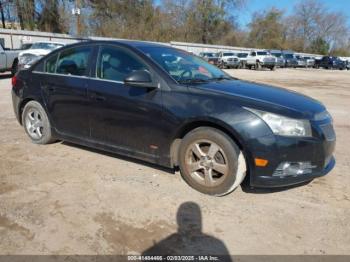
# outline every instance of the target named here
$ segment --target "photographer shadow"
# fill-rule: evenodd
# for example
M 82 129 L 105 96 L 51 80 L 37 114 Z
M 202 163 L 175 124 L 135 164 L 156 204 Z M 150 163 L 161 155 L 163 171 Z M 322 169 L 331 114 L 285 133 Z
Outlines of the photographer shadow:
M 177 212 L 177 217 L 178 231 L 157 243 L 142 253 L 143 256 L 155 256 L 159 255 L 166 256 L 215 256 L 220 258 L 220 261 L 232 261 L 229 255 L 228 249 L 222 241 L 212 236 L 202 233 L 202 217 L 200 208 L 195 202 L 186 202 L 181 204 Z

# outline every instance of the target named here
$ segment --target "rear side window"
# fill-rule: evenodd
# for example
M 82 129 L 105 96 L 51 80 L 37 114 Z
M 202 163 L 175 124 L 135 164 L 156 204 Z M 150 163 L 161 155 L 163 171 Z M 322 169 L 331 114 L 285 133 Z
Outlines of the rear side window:
M 50 73 L 55 73 L 56 71 L 56 65 L 58 54 L 55 55 L 50 57 L 46 60 L 45 65 L 45 72 Z
M 92 52 L 92 47 L 75 47 L 77 48 L 72 48 L 65 50 L 63 50 L 60 54 L 57 62 L 56 71 L 57 74 L 72 75 L 82 76 L 86 76 L 90 73 L 88 71 L 89 57 Z
M 148 70 L 147 66 L 138 58 L 130 52 L 124 49 L 116 47 L 110 46 L 103 46 L 100 48 L 99 57 L 97 63 L 97 77 L 101 79 L 111 80 L 118 81 L 123 81 L 128 75 L 134 71 L 139 70 Z

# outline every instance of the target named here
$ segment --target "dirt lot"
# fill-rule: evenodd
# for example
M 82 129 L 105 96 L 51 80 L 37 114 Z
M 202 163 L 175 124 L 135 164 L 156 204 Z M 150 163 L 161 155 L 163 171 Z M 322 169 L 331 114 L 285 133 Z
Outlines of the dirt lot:
M 226 197 L 216 198 L 197 193 L 185 184 L 178 173 L 174 174 L 150 165 L 63 143 L 41 146 L 32 144 L 16 121 L 13 113 L 10 92 L 10 78 L 3 75 L 0 81 L 0 254 L 140 254 L 165 239 L 161 244 L 170 244 L 176 250 L 184 249 L 208 250 L 227 247 L 229 254 L 350 254 L 350 71 L 301 70 L 282 69 L 273 72 L 269 71 L 227 70 L 233 75 L 240 78 L 282 86 L 304 93 L 322 101 L 333 115 L 337 134 L 336 167 L 329 175 L 302 186 L 281 190 L 244 190 L 240 188 Z M 189 218 L 202 223 L 202 232 L 198 231 L 190 236 L 182 233 L 168 237 L 177 232 L 176 212 L 183 203 L 181 210 L 198 205 L 202 216 L 192 210 Z M 185 238 L 186 247 L 179 246 L 178 236 Z

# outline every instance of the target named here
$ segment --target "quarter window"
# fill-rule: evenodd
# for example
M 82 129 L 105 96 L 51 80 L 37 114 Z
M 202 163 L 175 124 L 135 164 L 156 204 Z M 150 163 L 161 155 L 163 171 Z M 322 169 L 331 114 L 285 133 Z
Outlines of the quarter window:
M 86 76 L 89 74 L 88 69 L 89 56 L 92 51 L 92 47 L 78 47 L 76 48 L 72 48 L 65 50 L 62 51 L 57 62 L 57 66 L 56 73 L 61 74 L 69 75 Z
M 148 70 L 146 66 L 136 57 L 129 52 L 120 48 L 113 47 L 109 46 L 105 46 L 100 48 L 99 58 L 97 64 L 97 77 L 102 79 L 118 81 L 123 81 L 128 75 L 134 71 L 139 70 Z

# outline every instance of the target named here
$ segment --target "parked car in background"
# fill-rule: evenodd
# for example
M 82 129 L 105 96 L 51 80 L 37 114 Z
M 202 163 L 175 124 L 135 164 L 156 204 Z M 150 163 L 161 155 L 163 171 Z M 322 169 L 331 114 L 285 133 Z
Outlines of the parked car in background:
M 22 50 L 26 50 L 30 48 L 32 48 L 30 47 L 34 44 L 32 43 L 23 43 L 20 48 Z
M 29 68 L 34 62 L 38 60 L 42 57 L 48 54 L 52 51 L 65 45 L 64 43 L 47 41 L 43 41 L 39 42 L 36 42 L 32 44 L 30 48 L 19 53 L 18 60 L 18 70 L 20 70 L 24 68 Z
M 350 60 L 347 60 L 346 62 L 346 66 L 347 70 L 350 70 Z
M 305 59 L 306 63 L 306 67 L 314 67 L 315 63 L 315 59 L 314 57 L 304 56 L 303 58 Z
M 235 53 L 222 51 L 218 53 L 218 66 L 221 68 L 238 68 L 240 65 L 240 61 L 238 57 Z
M 285 59 L 283 57 L 282 51 L 280 50 L 270 50 L 271 55 L 275 57 L 276 57 L 276 66 L 279 67 L 285 67 Z
M 285 67 L 291 67 L 296 68 L 298 66 L 298 62 L 296 58 L 295 57 L 294 52 L 290 51 L 283 51 L 283 57 L 285 61 Z
M 300 55 L 295 55 L 295 57 L 297 60 L 297 67 L 299 67 L 306 68 L 307 66 L 306 60 Z
M 0 46 L 0 72 L 3 72 L 10 71 L 13 76 L 16 72 L 18 64 L 18 57 L 20 50 L 11 50 L 3 47 L 1 43 Z
M 266 50 L 262 51 L 251 51 L 247 58 L 246 66 L 250 69 L 255 68 L 253 69 L 258 70 L 262 68 L 267 68 L 271 70 L 275 70 L 276 66 L 276 57 L 273 56 Z
M 239 62 L 240 62 L 239 68 L 245 69 L 246 68 L 246 64 L 248 55 L 248 53 L 238 53 L 237 56 L 239 58 Z
M 199 53 L 199 56 L 206 60 L 208 62 L 215 65 L 218 65 L 218 59 L 219 61 L 218 55 L 217 53 L 211 52 L 203 52 Z
M 36 144 L 46 144 L 59 140 L 75 143 L 151 162 L 174 170 L 179 168 L 182 177 L 191 187 L 205 194 L 220 196 L 230 193 L 239 186 L 246 176 L 250 186 L 273 187 L 299 184 L 327 174 L 335 167 L 334 153 L 336 138 L 331 117 L 322 103 L 296 92 L 281 88 L 236 79 L 200 58 L 185 51 L 159 44 L 135 41 L 86 41 L 58 49 L 38 61 L 28 69 L 19 71 L 12 79 L 12 101 L 16 117 L 31 141 Z M 169 69 L 167 63 L 173 63 L 176 70 Z
M 333 69 L 337 69 L 342 70 L 346 69 L 346 65 L 344 61 L 341 60 L 337 57 L 328 56 L 324 56 L 321 60 L 320 59 L 316 65 L 316 68 Z

